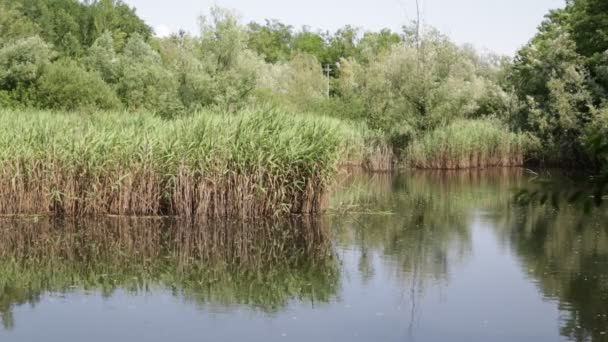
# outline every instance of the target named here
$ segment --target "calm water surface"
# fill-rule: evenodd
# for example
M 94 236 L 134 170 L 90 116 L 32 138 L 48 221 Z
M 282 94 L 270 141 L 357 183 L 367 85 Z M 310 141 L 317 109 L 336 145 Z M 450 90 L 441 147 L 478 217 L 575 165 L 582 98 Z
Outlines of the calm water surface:
M 0 341 L 379 341 L 608 341 L 608 216 L 605 209 L 587 215 L 581 210 L 564 206 L 559 210 L 537 206 L 523 208 L 512 205 L 513 188 L 528 186 L 528 177 L 518 170 L 465 173 L 409 173 L 398 175 L 358 175 L 346 180 L 332 200 L 332 213 L 319 219 L 279 223 L 233 224 L 217 227 L 183 227 L 171 222 L 109 219 L 90 222 L 34 220 L 0 222 Z

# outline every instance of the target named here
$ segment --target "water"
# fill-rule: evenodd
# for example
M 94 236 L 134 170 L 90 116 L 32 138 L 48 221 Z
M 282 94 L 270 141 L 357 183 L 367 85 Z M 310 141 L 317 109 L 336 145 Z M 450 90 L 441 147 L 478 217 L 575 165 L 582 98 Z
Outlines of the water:
M 39 218 L 25 221 L 0 220 L 0 341 L 411 341 L 608 341 L 608 216 L 605 209 L 586 215 L 583 210 L 563 206 L 560 210 L 537 206 L 522 208 L 512 205 L 513 188 L 528 186 L 527 176 L 519 170 L 467 173 L 437 173 L 421 172 L 398 175 L 359 175 L 345 181 L 332 200 L 333 211 L 326 217 L 304 221 L 222 225 L 217 227 L 181 227 L 172 222 L 110 219 L 91 222 L 57 222 Z

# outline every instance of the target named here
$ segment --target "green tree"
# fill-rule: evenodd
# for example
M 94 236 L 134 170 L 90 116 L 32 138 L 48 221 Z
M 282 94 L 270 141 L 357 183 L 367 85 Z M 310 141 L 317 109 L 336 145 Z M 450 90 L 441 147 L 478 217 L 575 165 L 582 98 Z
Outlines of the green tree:
M 300 111 L 306 111 L 314 109 L 319 102 L 325 99 L 327 85 L 327 81 L 324 75 L 320 64 L 314 56 L 301 53 L 296 53 L 289 62 L 278 63 L 273 65 L 266 65 L 264 70 L 257 83 L 260 90 L 269 92 L 279 98 L 279 103 L 286 105 Z
M 327 47 L 327 43 L 324 37 L 319 33 L 311 32 L 308 27 L 304 27 L 301 31 L 295 34 L 293 41 L 293 50 L 299 52 L 305 53 L 314 56 L 321 64 L 326 64 L 330 63 L 328 56 Z
M 41 35 L 43 39 L 54 46 L 57 51 L 65 55 L 72 56 L 77 56 L 83 54 L 83 35 L 87 34 L 86 25 L 87 18 L 84 5 L 76 0 L 59 0 L 51 1 L 29 0 L 15 0 L 20 6 L 24 15 L 37 24 L 40 28 Z
M 210 58 L 218 70 L 226 70 L 236 65 L 240 55 L 245 49 L 247 44 L 247 34 L 244 28 L 240 25 L 238 16 L 234 13 L 228 10 L 217 7 L 212 7 L 210 18 L 204 17 L 200 17 L 201 33 L 201 47 L 202 53 L 205 58 Z
M 524 104 L 512 117 L 513 127 L 533 133 L 543 147 L 543 153 L 538 157 L 552 163 L 567 163 L 571 165 L 587 165 L 595 158 L 588 154 L 583 145 L 584 133 L 597 122 L 597 111 L 595 107 L 606 100 L 598 98 L 593 77 L 586 65 L 585 58 L 577 52 L 577 44 L 572 33 L 570 7 L 562 10 L 552 11 L 540 27 L 537 35 L 530 43 L 519 51 L 512 66 L 509 79 L 520 101 Z
M 17 9 L 18 4 L 13 4 L 4 0 L 0 0 L 0 47 L 7 43 L 23 38 L 33 36 L 39 33 L 39 29 L 37 25 L 28 18 L 23 15 L 21 11 Z
M 195 38 L 182 33 L 159 41 L 161 56 L 167 66 L 176 74 L 178 85 L 178 94 L 181 102 L 190 110 L 196 110 L 206 106 L 212 105 L 215 101 L 216 91 L 213 78 L 205 64 L 200 58 L 200 42 Z
M 353 58 L 360 59 L 361 50 L 359 43 L 359 38 L 360 30 L 349 25 L 338 30 L 333 35 L 329 37 L 329 41 L 327 49 L 327 62 L 333 66 L 343 58 Z
M 402 39 L 400 35 L 391 31 L 390 29 L 384 29 L 379 32 L 365 32 L 359 43 L 359 46 L 365 56 L 373 56 L 384 53 L 388 52 L 395 45 L 402 43 Z
M 73 0 L 14 0 L 15 7 L 27 18 L 39 26 L 41 36 L 55 47 L 62 55 L 76 57 L 82 56 L 98 37 L 107 31 L 111 32 L 120 51 L 126 41 L 131 35 L 136 33 L 147 39 L 152 36 L 152 29 L 137 16 L 135 10 L 120 0 L 87 0 L 83 1 Z
M 602 56 L 608 49 L 608 2 L 601 0 L 569 0 L 567 10 L 569 14 L 568 19 L 573 38 L 577 45 L 577 50 L 581 55 L 592 58 Z
M 132 35 L 137 34 L 147 40 L 152 36 L 152 30 L 142 19 L 137 16 L 135 9 L 129 6 L 120 0 L 96 0 L 87 5 L 93 22 L 89 24 L 95 28 L 87 38 L 87 45 L 91 44 L 100 36 L 107 32 L 111 32 L 116 49 L 120 51 L 124 46 L 126 42 Z
M 266 20 L 264 25 L 253 22 L 247 25 L 248 40 L 247 44 L 249 48 L 263 56 L 266 62 L 271 63 L 288 60 L 291 54 L 291 44 L 293 36 L 292 27 L 284 24 L 276 20 Z
M 502 100 L 503 96 L 500 89 L 492 80 L 483 74 L 490 71 L 471 51 L 458 47 L 436 31 L 430 30 L 421 38 L 420 44 L 407 40 L 402 44 L 393 46 L 390 51 L 373 56 L 370 60 L 363 64 L 354 59 L 344 59 L 341 63 L 341 77 L 336 84 L 346 103 L 359 103 L 361 112 L 355 117 L 364 117 L 371 128 L 381 130 L 398 139 L 401 145 L 418 132 L 423 132 L 449 123 L 458 118 L 476 117 L 485 114 L 480 105 L 490 97 L 488 91 L 496 92 L 496 101 Z
M 99 37 L 89 49 L 86 57 L 84 58 L 85 64 L 89 69 L 99 72 L 104 81 L 111 84 L 117 83 L 119 71 L 119 60 L 114 47 L 114 41 L 111 33 L 107 31 Z
M 120 72 L 117 85 L 117 93 L 126 107 L 132 110 L 147 110 L 154 111 L 164 116 L 172 116 L 181 111 L 181 105 L 177 92 L 178 83 L 175 74 L 165 67 L 162 62 L 161 56 L 148 45 L 140 35 L 134 34 L 127 42 L 120 60 Z
M 233 12 L 217 7 L 213 7 L 209 18 L 201 17 L 200 59 L 203 68 L 213 83 L 212 104 L 229 111 L 233 111 L 246 103 L 256 86 L 256 79 L 263 60 L 247 47 L 247 31 L 240 23 L 238 16 Z

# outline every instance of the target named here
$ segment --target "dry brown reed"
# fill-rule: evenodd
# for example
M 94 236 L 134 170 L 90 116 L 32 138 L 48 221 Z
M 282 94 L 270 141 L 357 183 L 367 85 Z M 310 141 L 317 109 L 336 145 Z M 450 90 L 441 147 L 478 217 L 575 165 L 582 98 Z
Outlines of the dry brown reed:
M 366 155 L 363 164 L 364 170 L 372 172 L 379 172 L 392 171 L 395 163 L 395 157 L 392 146 L 388 144 L 383 143 L 375 146 L 371 148 Z

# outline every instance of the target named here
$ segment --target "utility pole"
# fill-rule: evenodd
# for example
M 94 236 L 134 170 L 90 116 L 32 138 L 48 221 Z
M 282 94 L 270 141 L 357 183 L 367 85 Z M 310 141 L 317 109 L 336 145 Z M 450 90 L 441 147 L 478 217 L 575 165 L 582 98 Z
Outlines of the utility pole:
M 416 0 L 416 13 L 417 17 L 416 22 L 416 45 L 419 49 L 420 45 L 420 29 L 421 25 L 420 21 L 421 19 L 420 6 L 420 0 Z
M 331 68 L 330 64 L 326 64 L 324 71 L 326 72 L 326 78 L 327 82 L 326 93 L 327 98 L 331 97 L 330 96 L 330 76 Z

